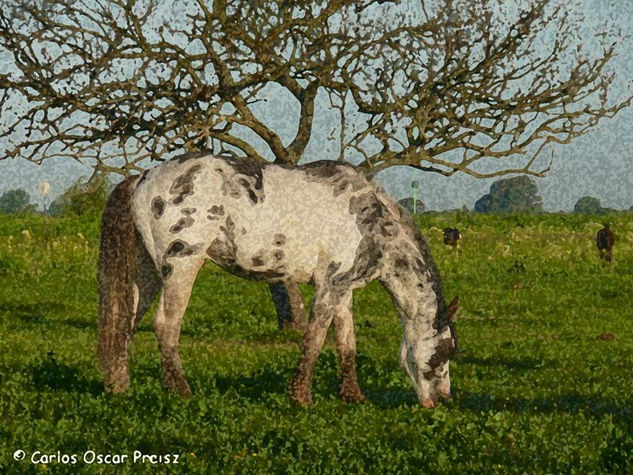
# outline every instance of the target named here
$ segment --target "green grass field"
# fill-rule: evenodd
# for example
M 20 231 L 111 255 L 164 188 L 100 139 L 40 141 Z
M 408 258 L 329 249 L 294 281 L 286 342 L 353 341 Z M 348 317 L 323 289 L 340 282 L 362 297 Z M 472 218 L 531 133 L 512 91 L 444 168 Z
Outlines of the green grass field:
M 131 391 L 123 396 L 104 395 L 96 356 L 98 219 L 62 219 L 53 221 L 40 217 L 0 217 L 0 473 L 112 471 L 112 466 L 83 462 L 84 453 L 129 455 L 119 470 L 133 472 L 178 469 L 192 473 L 242 472 L 314 473 L 335 472 L 400 473 L 633 472 L 633 215 L 622 213 L 607 217 L 617 237 L 612 266 L 600 263 L 594 239 L 604 217 L 561 215 L 499 217 L 457 213 L 425 215 L 419 221 L 443 277 L 446 296 L 460 295 L 461 308 L 457 323 L 463 359 L 451 363 L 453 400 L 430 411 L 418 406 L 410 379 L 399 366 L 400 323 L 386 293 L 376 282 L 355 294 L 354 307 L 358 346 L 357 364 L 360 384 L 369 400 L 365 405 L 345 405 L 337 399 L 337 364 L 331 334 L 318 361 L 313 388 L 315 407 L 305 409 L 291 405 L 286 385 L 298 361 L 300 334 L 277 331 L 274 310 L 266 284 L 241 280 L 209 265 L 200 272 L 186 316 L 181 339 L 181 355 L 194 395 L 185 401 L 164 391 L 160 381 L 160 358 L 148 314 L 133 342 Z M 463 235 L 461 254 L 443 245 L 441 229 L 448 225 L 458 226 Z M 179 454 L 178 466 L 132 461 L 134 451 L 154 455 Z M 55 460 L 33 464 L 30 457 L 35 453 L 77 455 L 78 463 L 65 465 Z M 25 460 L 14 461 L 14 451 L 24 450 Z M 309 301 L 312 289 L 304 286 L 305 296 Z

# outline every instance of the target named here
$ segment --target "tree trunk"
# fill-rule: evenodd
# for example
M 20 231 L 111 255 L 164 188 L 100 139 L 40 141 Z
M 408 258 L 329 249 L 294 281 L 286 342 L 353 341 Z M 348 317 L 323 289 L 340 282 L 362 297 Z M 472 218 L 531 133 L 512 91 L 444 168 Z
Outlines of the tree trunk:
M 270 284 L 269 286 L 273 301 L 275 305 L 278 317 L 279 329 L 294 329 L 302 331 L 306 330 L 308 321 L 302 296 L 299 286 L 296 282 L 289 282 L 285 285 L 281 284 Z

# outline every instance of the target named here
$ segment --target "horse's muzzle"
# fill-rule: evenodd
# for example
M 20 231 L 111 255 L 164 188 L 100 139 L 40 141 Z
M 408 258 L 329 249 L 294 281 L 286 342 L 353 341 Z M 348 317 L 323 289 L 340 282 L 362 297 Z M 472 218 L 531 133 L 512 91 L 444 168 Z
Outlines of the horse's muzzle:
M 444 402 L 450 400 L 450 393 L 442 391 L 441 391 L 438 396 L 436 400 L 432 399 L 433 398 L 428 398 L 420 403 L 423 407 L 427 409 L 431 409 L 435 408 L 437 400 L 440 400 Z
M 424 408 L 429 409 L 433 409 L 435 406 L 435 402 L 433 399 L 429 398 L 421 402 L 421 404 Z

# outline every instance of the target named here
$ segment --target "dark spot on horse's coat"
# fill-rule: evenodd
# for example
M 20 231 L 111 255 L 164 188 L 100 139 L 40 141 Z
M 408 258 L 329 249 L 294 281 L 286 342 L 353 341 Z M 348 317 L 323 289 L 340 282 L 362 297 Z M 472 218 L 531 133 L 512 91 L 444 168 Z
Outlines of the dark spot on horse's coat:
M 254 183 L 253 185 L 255 190 L 261 190 L 263 186 L 263 176 L 262 171 L 267 165 L 258 161 L 250 159 L 227 158 L 226 160 L 237 173 L 249 177 L 254 178 Z M 248 186 L 250 186 L 250 182 L 246 182 Z
M 279 261 L 283 259 L 284 257 L 284 252 L 281 250 L 274 250 L 272 254 L 274 259 L 277 261 Z
M 194 248 L 190 247 L 187 243 L 181 240 L 175 240 L 169 245 L 166 251 L 166 257 L 181 257 L 191 255 L 195 252 Z
M 220 226 L 220 230 L 224 235 L 224 239 L 218 238 L 214 239 L 206 252 L 217 264 L 232 272 L 234 271 L 233 267 L 237 259 L 236 255 L 237 249 L 235 242 L 235 225 L 230 215 L 226 217 L 225 226 Z
M 286 236 L 283 234 L 275 234 L 273 240 L 273 245 L 278 246 L 283 246 L 286 242 Z
M 263 201 L 264 197 L 263 188 L 263 175 L 262 170 L 266 165 L 254 160 L 245 158 L 241 159 L 230 157 L 223 157 L 223 160 L 232 168 L 233 174 L 218 166 L 213 169 L 218 172 L 223 181 L 222 187 L 223 195 L 238 199 L 245 194 L 253 204 Z
M 161 268 L 161 274 L 164 279 L 165 279 L 171 275 L 173 271 L 173 266 L 170 264 L 164 264 Z
M 393 222 L 388 221 L 388 222 L 381 224 L 380 228 L 381 234 L 383 237 L 388 238 L 392 238 L 398 235 L 398 229 L 397 225 Z
M 330 262 L 327 267 L 326 272 L 326 277 L 327 281 L 332 282 L 333 277 L 341 266 L 343 264 L 340 262 Z
M 207 210 L 209 213 L 218 215 L 222 216 L 225 213 L 223 205 L 214 205 L 209 209 Z
M 193 182 L 195 175 L 202 167 L 199 163 L 191 167 L 184 173 L 177 177 L 173 182 L 170 188 L 170 193 L 177 195 L 170 201 L 174 204 L 179 204 L 188 196 L 193 194 Z
M 182 214 L 189 216 L 193 214 L 198 210 L 194 207 L 195 208 L 183 208 L 181 211 Z
M 159 219 L 162 215 L 163 214 L 165 209 L 166 203 L 160 196 L 156 196 L 151 202 L 151 207 L 153 215 L 155 219 Z
M 221 226 L 220 229 L 225 235 L 230 242 L 234 242 L 235 236 L 235 224 L 232 219 L 230 215 L 226 217 L 225 225 L 227 226 Z
M 247 231 L 243 226 L 241 229 L 241 234 L 243 235 L 247 233 Z
M 320 160 L 305 164 L 302 168 L 309 177 L 320 178 L 318 179 L 330 178 L 340 173 L 339 169 L 337 168 L 338 162 L 333 161 L 329 160 Z
M 406 260 L 402 258 L 397 258 L 394 262 L 394 267 L 397 269 L 402 270 L 406 270 L 410 267 L 409 266 Z
M 354 263 L 350 270 L 336 277 L 333 283 L 338 284 L 346 284 L 360 279 L 368 281 L 377 269 L 383 255 L 384 243 L 380 238 L 384 233 L 377 233 L 377 228 L 381 229 L 384 226 L 391 226 L 396 229 L 397 225 L 383 203 L 379 199 L 374 191 L 370 191 L 359 196 L 355 196 L 350 199 L 349 210 L 350 214 L 356 215 L 356 225 L 361 235 L 361 240 L 356 251 Z
M 427 363 L 430 367 L 430 371 L 424 373 L 423 376 L 428 380 L 432 379 L 435 373 L 435 369 L 449 361 L 454 351 L 455 346 L 452 338 L 446 338 L 439 341 L 435 348 L 433 353 Z
M 236 247 L 234 243 L 228 239 L 232 234 L 231 232 L 232 226 L 228 223 L 225 233 L 227 240 L 218 238 L 214 239 L 206 252 L 213 261 L 221 267 L 235 275 L 246 278 L 271 281 L 278 281 L 286 275 L 282 268 L 261 270 L 253 270 L 245 269 L 237 265 Z M 264 255 L 267 250 L 261 249 L 256 255 L 251 258 L 252 265 L 256 267 L 261 267 L 265 265 Z
M 167 250 L 167 255 L 171 256 L 176 254 L 183 250 L 185 246 L 183 242 L 181 241 L 176 241 L 172 242 Z
M 353 192 L 355 192 L 367 187 L 371 186 L 365 177 L 352 167 L 335 161 L 322 160 L 320 161 L 312 162 L 301 167 L 309 179 L 328 184 L 333 187 L 333 196 L 336 197 L 344 193 L 349 189 Z
M 258 202 L 258 198 L 256 194 L 249 188 L 248 190 L 249 198 L 253 203 L 257 203 Z
M 227 270 L 232 271 L 232 267 L 236 261 L 236 250 L 234 244 L 219 238 L 215 238 L 207 249 L 206 253 L 216 263 L 227 268 Z
M 169 232 L 172 233 L 176 233 L 180 232 L 183 228 L 190 227 L 195 222 L 193 218 L 192 218 L 188 216 L 186 218 L 182 218 L 175 224 L 171 227 L 169 228 Z

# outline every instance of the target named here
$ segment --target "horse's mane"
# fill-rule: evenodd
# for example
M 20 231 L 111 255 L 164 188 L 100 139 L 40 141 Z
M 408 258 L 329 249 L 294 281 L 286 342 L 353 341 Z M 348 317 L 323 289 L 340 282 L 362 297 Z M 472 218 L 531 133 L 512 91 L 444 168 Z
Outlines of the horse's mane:
M 376 188 L 376 195 L 392 214 L 397 222 L 399 222 L 412 240 L 417 246 L 422 256 L 425 268 L 429 271 L 431 279 L 431 285 L 437 299 L 437 306 L 438 310 L 434 326 L 439 330 L 450 324 L 446 310 L 446 302 L 444 297 L 441 276 L 435 264 L 431 254 L 430 249 L 419 228 L 414 221 L 410 213 L 393 199 L 378 185 L 373 182 L 372 183 Z

